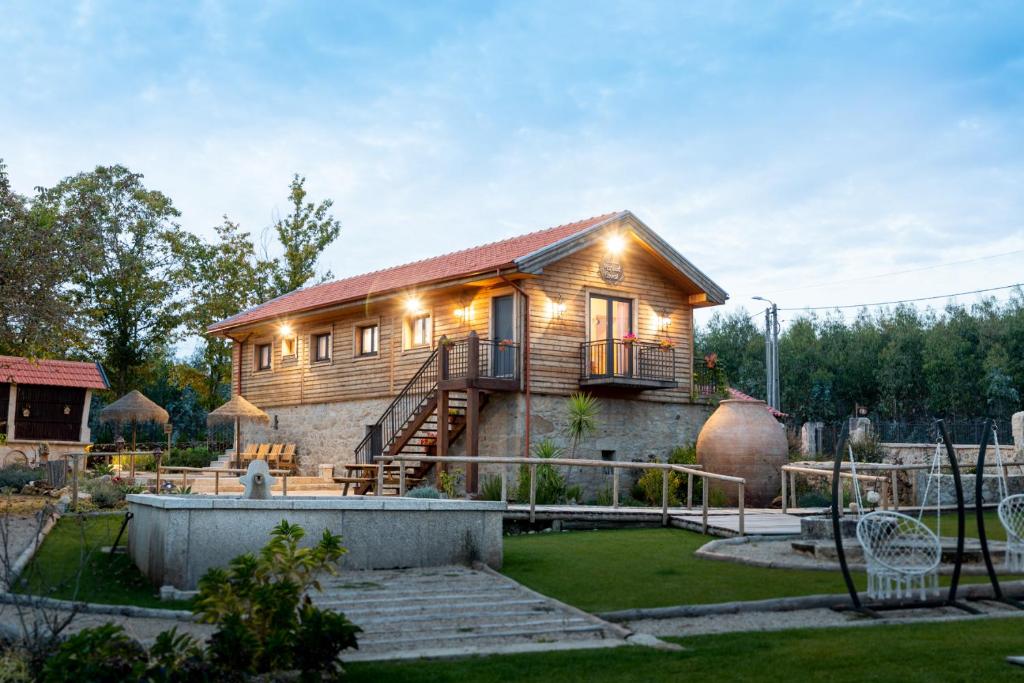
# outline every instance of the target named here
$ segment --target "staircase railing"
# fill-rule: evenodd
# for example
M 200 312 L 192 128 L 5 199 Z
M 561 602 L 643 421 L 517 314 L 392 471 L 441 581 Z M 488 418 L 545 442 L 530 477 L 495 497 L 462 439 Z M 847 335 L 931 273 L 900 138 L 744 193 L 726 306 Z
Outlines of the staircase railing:
M 375 456 L 381 455 L 392 443 L 409 421 L 427 402 L 437 390 L 438 370 L 438 358 L 440 346 L 431 354 L 381 416 L 376 423 L 367 427 L 367 433 L 355 450 L 357 464 L 372 464 Z

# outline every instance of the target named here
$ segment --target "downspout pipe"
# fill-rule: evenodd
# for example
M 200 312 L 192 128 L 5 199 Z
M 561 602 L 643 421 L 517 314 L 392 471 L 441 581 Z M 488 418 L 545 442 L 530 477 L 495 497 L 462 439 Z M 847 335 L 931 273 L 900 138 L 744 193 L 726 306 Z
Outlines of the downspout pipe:
M 509 285 L 521 295 L 524 301 L 525 313 L 523 343 L 523 368 L 525 403 L 525 428 L 524 451 L 523 457 L 530 457 L 531 449 L 531 384 L 530 361 L 530 331 L 531 327 L 530 298 L 526 291 L 517 283 L 506 278 L 499 267 L 496 271 L 497 277 Z

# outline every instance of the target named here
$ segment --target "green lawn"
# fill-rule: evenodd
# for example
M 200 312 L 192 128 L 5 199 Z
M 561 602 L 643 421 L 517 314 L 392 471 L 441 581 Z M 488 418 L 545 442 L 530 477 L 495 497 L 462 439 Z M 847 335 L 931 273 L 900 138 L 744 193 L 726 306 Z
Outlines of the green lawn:
M 819 594 L 846 594 L 846 589 L 839 571 L 771 569 L 695 557 L 694 552 L 713 537 L 678 529 L 623 529 L 536 534 L 506 537 L 503 573 L 539 592 L 588 611 L 599 612 L 633 608 L 712 603 Z M 961 583 L 988 583 L 987 575 L 961 576 Z M 863 571 L 853 571 L 853 578 L 860 591 L 866 588 L 866 577 Z M 943 529 L 955 529 L 955 516 L 951 521 L 943 520 Z M 1000 579 L 1009 580 L 1022 577 L 1000 574 Z M 941 577 L 944 585 L 949 577 Z
M 122 514 L 96 516 L 83 516 L 69 515 L 62 517 L 48 535 L 38 552 L 24 573 L 18 589 L 22 592 L 29 592 L 55 598 L 109 604 L 127 604 L 168 609 L 189 609 L 189 602 L 164 602 L 159 599 L 157 590 L 137 569 L 126 554 L 111 555 L 101 552 L 101 547 L 112 545 L 124 519 Z M 84 570 L 79 574 L 78 569 L 84 560 Z M 125 544 L 127 532 L 119 543 Z
M 1019 618 L 952 623 L 904 625 L 717 635 L 674 639 L 688 649 L 681 652 L 666 652 L 637 647 L 524 655 L 496 656 L 447 661 L 388 663 L 355 663 L 348 666 L 348 681 L 395 681 L 422 682 L 473 681 L 477 683 L 516 681 L 602 682 L 707 680 L 716 681 L 897 681 L 906 682 L 1022 680 L 1024 670 L 1005 663 L 1005 656 L 1024 654 L 1024 637 Z
M 995 510 L 987 510 L 984 514 L 984 524 L 988 541 L 1006 541 L 1006 534 Z M 957 513 L 946 512 L 941 515 L 941 536 L 946 537 L 955 537 L 957 533 Z M 965 516 L 965 538 L 979 538 L 976 515 L 973 507 L 967 510 Z M 935 513 L 926 511 L 921 519 L 932 531 L 939 531 Z M 917 518 L 917 513 L 912 513 L 911 516 Z
M 567 532 L 514 536 L 505 538 L 503 573 L 535 590 L 586 610 L 596 612 L 633 608 L 712 603 L 825 593 L 844 593 L 845 587 L 839 572 L 768 569 L 694 557 L 694 551 L 714 538 L 685 530 L 658 528 Z M 855 575 L 860 588 L 864 588 L 864 576 Z

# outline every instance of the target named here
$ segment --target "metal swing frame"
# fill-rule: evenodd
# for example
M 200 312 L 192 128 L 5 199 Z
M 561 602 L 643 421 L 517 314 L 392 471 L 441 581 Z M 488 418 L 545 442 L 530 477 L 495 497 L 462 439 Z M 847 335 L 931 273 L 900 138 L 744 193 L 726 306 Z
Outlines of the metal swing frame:
M 862 601 L 858 593 L 851 574 L 843 545 L 840 520 L 840 510 L 842 503 L 840 488 L 841 467 L 849 432 L 848 425 L 844 425 L 835 453 L 833 464 L 831 513 L 836 552 L 843 578 L 853 606 L 838 606 L 839 610 L 851 609 L 877 619 L 879 611 L 921 608 L 954 607 L 973 614 L 981 614 L 978 610 L 958 600 L 957 593 L 962 567 L 965 532 L 965 509 L 963 489 L 957 459 L 943 420 L 937 419 L 934 424 L 944 445 L 953 476 L 957 505 L 957 547 L 949 590 L 945 598 L 918 600 Z
M 988 542 L 984 516 L 983 493 L 983 475 L 988 442 L 993 431 L 994 421 L 987 417 L 977 459 L 975 493 L 975 509 L 980 545 L 988 576 L 993 589 L 993 600 L 1024 610 L 1024 604 L 1019 601 L 1005 596 L 1002 590 L 992 558 Z

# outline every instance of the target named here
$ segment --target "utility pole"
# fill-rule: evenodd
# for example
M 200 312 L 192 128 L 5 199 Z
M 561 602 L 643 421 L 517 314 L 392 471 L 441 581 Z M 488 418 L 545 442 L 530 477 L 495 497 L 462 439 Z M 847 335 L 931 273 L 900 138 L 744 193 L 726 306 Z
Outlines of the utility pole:
M 781 410 L 781 400 L 778 347 L 778 336 L 780 329 L 778 321 L 778 308 L 775 303 L 763 297 L 756 296 L 752 299 L 768 302 L 770 306 L 765 309 L 765 327 L 766 393 L 766 401 L 769 406 L 777 410 Z

